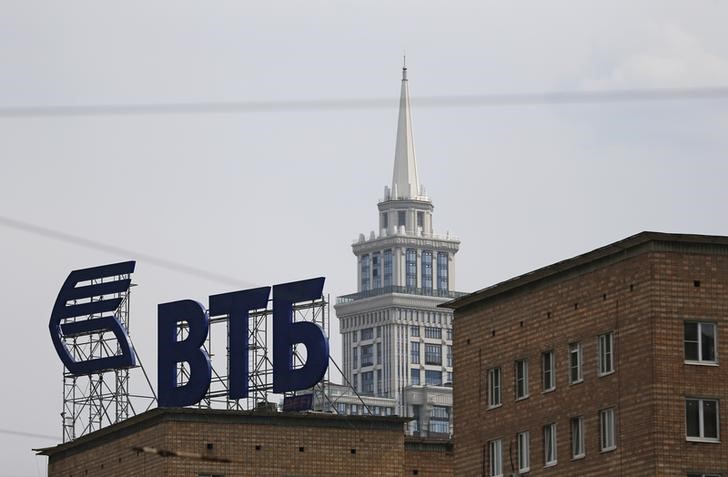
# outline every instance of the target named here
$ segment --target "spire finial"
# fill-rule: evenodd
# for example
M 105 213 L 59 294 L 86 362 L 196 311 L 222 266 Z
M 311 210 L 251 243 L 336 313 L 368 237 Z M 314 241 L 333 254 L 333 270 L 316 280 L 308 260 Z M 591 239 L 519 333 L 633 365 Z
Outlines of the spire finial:
M 392 190 L 392 194 L 395 199 L 404 198 L 415 198 L 420 197 L 420 191 L 412 130 L 412 119 L 407 77 L 406 58 L 403 54 L 403 75 L 402 79 L 397 132 Z
M 402 80 L 405 81 L 407 80 L 407 75 L 406 56 L 406 51 L 403 51 L 403 59 L 402 76 Z

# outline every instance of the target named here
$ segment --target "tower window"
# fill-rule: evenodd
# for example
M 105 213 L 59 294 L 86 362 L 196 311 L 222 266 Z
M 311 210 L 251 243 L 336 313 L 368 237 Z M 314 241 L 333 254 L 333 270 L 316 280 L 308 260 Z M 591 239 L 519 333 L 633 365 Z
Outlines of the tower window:
M 406 249 L 406 286 L 414 289 L 417 285 L 417 254 L 416 249 Z
M 406 226 L 406 211 L 398 211 L 398 226 Z
M 433 275 L 432 271 L 433 259 L 433 255 L 432 251 L 428 250 L 423 250 L 421 256 L 422 284 L 422 288 L 426 290 L 432 290 L 433 282 Z
M 371 285 L 370 278 L 370 257 L 367 253 L 366 255 L 362 255 L 361 260 L 361 290 L 366 291 L 371 288 L 370 283 Z
M 376 252 L 372 254 L 372 288 L 376 289 L 381 287 L 381 261 L 380 256 L 381 256 L 380 252 Z
M 448 267 L 448 252 L 437 252 L 437 286 L 438 290 L 448 290 L 449 286 Z
M 387 212 L 383 212 L 381 215 L 381 227 L 385 229 L 388 229 L 389 225 L 388 224 L 388 214 Z
M 419 227 L 423 227 L 424 229 L 424 212 L 420 211 L 418 211 L 417 214 L 417 226 Z
M 393 273 L 392 250 L 388 249 L 383 251 L 383 286 L 388 287 L 393 285 L 392 281 Z

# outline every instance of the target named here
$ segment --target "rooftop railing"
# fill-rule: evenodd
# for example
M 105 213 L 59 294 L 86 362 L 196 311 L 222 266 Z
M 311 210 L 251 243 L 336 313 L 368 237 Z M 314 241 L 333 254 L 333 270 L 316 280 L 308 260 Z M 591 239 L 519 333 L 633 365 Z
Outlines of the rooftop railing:
M 400 286 L 387 286 L 346 295 L 337 297 L 336 304 L 343 304 L 366 298 L 393 293 L 408 294 L 413 295 L 437 297 L 453 299 L 467 295 L 469 293 L 448 290 L 420 288 Z

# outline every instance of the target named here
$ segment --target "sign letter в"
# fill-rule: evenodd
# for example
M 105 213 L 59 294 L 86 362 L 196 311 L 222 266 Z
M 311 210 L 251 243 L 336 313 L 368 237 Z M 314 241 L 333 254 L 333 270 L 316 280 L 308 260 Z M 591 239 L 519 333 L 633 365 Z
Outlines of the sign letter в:
M 209 387 L 211 378 L 211 366 L 208 354 L 202 347 L 208 334 L 208 319 L 201 304 L 192 300 L 182 300 L 158 305 L 158 403 L 160 407 L 182 407 L 194 404 L 202 400 Z M 177 363 L 188 362 L 189 381 L 179 387 L 176 382 Z M 188 335 L 183 341 L 177 341 L 177 324 L 184 320 L 187 324 Z

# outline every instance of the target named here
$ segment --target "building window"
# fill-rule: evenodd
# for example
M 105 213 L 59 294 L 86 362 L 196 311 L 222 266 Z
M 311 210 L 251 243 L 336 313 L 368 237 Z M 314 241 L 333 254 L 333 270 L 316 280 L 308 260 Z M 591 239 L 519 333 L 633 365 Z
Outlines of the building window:
M 383 393 L 382 382 L 382 377 L 383 371 L 378 369 L 377 374 L 377 388 L 376 392 L 380 395 L 385 394 Z
M 429 424 L 431 433 L 440 434 L 449 434 L 449 423 L 445 421 L 431 420 Z
M 362 341 L 366 340 L 370 340 L 373 339 L 373 328 L 366 328 L 361 330 L 361 339 Z
M 422 275 L 421 280 L 421 287 L 426 290 L 432 290 L 433 286 L 433 272 L 432 268 L 433 264 L 433 256 L 431 250 L 423 250 L 421 254 L 421 271 Z
M 423 227 L 424 229 L 424 212 L 422 211 L 417 211 L 417 226 L 419 227 Z
M 452 347 L 451 345 L 447 345 L 447 367 L 451 367 L 453 366 L 452 351 Z
M 544 458 L 545 466 L 555 465 L 557 462 L 557 447 L 556 424 L 554 423 L 544 426 Z
M 449 408 L 444 406 L 433 406 L 431 413 L 431 418 L 435 418 L 449 420 Z
M 613 333 L 611 332 L 598 336 L 598 366 L 599 375 L 603 375 L 611 373 L 614 371 L 613 356 Z
M 376 363 L 381 364 L 382 364 L 381 349 L 381 343 L 377 343 L 375 344 L 376 354 Z
M 569 344 L 569 380 L 572 385 L 583 381 L 582 373 L 582 353 L 581 344 L 577 342 Z
M 425 370 L 425 381 L 427 385 L 442 386 L 442 372 L 438 370 Z
M 519 473 L 527 473 L 530 469 L 530 439 L 529 432 L 521 432 L 517 434 L 517 445 L 518 463 L 518 467 Z
M 361 390 L 362 394 L 366 394 L 371 395 L 374 393 L 374 377 L 372 371 L 370 371 L 361 373 Z
M 542 382 L 544 391 L 550 391 L 555 389 L 555 376 L 554 351 L 548 351 L 543 353 L 542 354 Z
M 361 347 L 361 367 L 369 366 L 373 366 L 373 345 L 366 345 Z
M 528 397 L 528 362 L 525 358 L 524 360 L 519 360 L 515 362 L 515 383 L 516 399 L 520 399 Z
M 600 410 L 600 446 L 602 452 L 616 449 L 615 430 L 615 412 L 613 408 Z
M 406 287 L 413 288 L 417 287 L 417 251 L 414 249 L 406 249 L 406 262 L 405 266 L 406 272 Z
M 489 463 L 490 471 L 489 475 L 492 477 L 503 477 L 502 464 L 502 442 L 499 438 L 498 440 L 489 441 Z
M 572 459 L 578 459 L 585 456 L 584 429 L 583 417 L 575 417 L 570 420 L 571 428 L 571 437 Z
M 398 220 L 398 227 L 401 226 L 406 226 L 406 211 L 399 211 L 397 212 Z
M 358 348 L 356 347 L 355 346 L 352 350 L 353 363 L 352 364 L 352 369 L 354 369 L 358 368 Z
M 445 290 L 445 291 L 449 289 L 449 278 L 448 274 L 449 268 L 449 258 L 447 252 L 437 252 L 437 288 L 440 290 Z
M 441 328 L 433 327 L 425 327 L 425 338 L 430 339 L 442 339 L 442 330 Z
M 381 287 L 381 278 L 380 267 L 381 269 L 380 253 L 376 252 L 372 254 L 372 288 L 376 289 Z
M 447 328 L 446 333 L 446 339 L 450 341 L 452 341 L 453 337 L 452 336 L 452 330 L 451 328 Z
M 719 423 L 718 400 L 691 398 L 686 400 L 686 420 L 687 440 L 695 440 L 718 441 L 719 437 Z
M 420 369 L 416 368 L 412 368 L 410 371 L 410 384 L 415 385 L 419 385 L 421 384 L 420 377 Z
M 370 289 L 370 256 L 367 254 L 361 256 L 361 287 L 362 291 L 366 291 Z
M 447 372 L 447 381 L 445 382 L 452 384 L 453 382 L 453 373 L 451 372 Z
M 488 403 L 489 407 L 494 407 L 502 405 L 501 394 L 501 368 L 493 368 L 488 371 Z
M 356 391 L 358 391 L 358 376 L 357 374 L 353 374 L 352 379 L 352 388 Z
M 684 344 L 685 360 L 689 362 L 712 363 L 716 363 L 716 336 L 715 323 L 693 322 L 684 322 Z
M 388 216 L 389 216 L 387 212 L 382 212 L 381 217 L 381 221 L 382 225 L 381 228 L 388 229 Z
M 392 281 L 393 271 L 392 250 L 388 249 L 383 251 L 383 286 L 388 287 L 393 285 Z
M 411 364 L 419 364 L 420 362 L 420 343 L 418 342 L 411 342 L 410 345 L 410 360 Z
M 425 365 L 435 365 L 442 366 L 442 347 L 439 345 L 425 344 Z
M 420 330 L 419 326 L 411 326 L 410 329 L 410 336 L 413 337 L 419 337 L 420 335 Z

